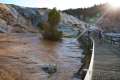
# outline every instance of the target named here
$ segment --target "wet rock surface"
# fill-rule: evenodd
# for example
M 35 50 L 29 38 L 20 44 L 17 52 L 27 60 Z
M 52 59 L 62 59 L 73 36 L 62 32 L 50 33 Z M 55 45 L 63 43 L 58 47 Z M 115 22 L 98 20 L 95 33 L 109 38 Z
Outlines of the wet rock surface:
M 69 38 L 64 38 L 62 42 L 57 42 L 45 41 L 40 38 L 38 34 L 31 34 L 17 33 L 14 33 L 10 34 L 0 34 L 0 74 L 0 80 L 77 80 L 73 78 L 74 72 L 75 74 L 80 67 L 81 65 L 82 50 L 82 49 L 78 48 L 80 47 L 80 45 L 75 39 Z M 53 73 L 51 76 L 48 72 Z M 47 65 L 50 64 L 49 66 L 44 66 Z M 47 71 L 45 71 L 45 69 L 46 67 Z
M 53 64 L 45 64 L 47 65 L 43 65 L 42 70 L 43 70 L 47 73 L 51 75 L 57 72 L 57 65 Z

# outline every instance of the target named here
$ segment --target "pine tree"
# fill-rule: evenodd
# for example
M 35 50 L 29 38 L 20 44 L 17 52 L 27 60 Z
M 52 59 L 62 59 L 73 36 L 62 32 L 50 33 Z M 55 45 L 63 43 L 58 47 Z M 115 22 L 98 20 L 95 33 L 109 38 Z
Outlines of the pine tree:
M 48 17 L 48 21 L 43 24 L 43 35 L 44 39 L 56 41 L 60 40 L 62 36 L 62 32 L 58 31 L 57 26 L 59 24 L 60 20 L 60 15 L 59 11 L 56 10 L 56 8 L 54 8 L 49 12 Z

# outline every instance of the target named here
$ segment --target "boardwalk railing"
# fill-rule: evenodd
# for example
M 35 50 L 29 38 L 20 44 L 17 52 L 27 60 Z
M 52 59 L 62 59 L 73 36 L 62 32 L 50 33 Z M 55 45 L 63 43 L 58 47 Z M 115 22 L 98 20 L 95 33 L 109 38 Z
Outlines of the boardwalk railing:
M 116 45 L 118 45 L 120 48 L 120 34 L 115 34 L 115 32 L 112 36 L 112 34 L 105 34 L 104 36 L 104 40 L 107 41 L 108 40 L 111 44 Z
M 93 67 L 94 61 L 94 49 L 95 43 L 94 45 L 94 41 L 91 37 L 92 43 L 92 47 L 93 45 L 92 49 L 92 53 L 91 57 L 90 64 L 85 77 L 84 80 L 92 80 Z

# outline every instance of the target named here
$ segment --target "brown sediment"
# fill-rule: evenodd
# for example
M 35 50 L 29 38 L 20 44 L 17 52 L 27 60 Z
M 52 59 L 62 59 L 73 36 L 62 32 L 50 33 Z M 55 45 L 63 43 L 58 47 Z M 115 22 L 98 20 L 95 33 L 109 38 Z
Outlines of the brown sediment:
M 80 68 L 81 64 L 82 50 L 78 47 L 80 46 L 79 42 L 78 42 L 73 39 L 69 38 L 63 39 L 63 41 L 61 42 L 57 42 L 45 41 L 39 38 L 38 34 L 28 34 L 14 33 L 12 34 L 0 34 L 0 73 L 0 80 L 50 80 L 48 79 L 55 80 L 73 80 L 73 76 L 76 71 Z M 57 66 L 57 72 L 52 75 L 49 78 L 49 74 L 42 70 L 42 66 L 46 65 L 47 64 L 56 64 Z

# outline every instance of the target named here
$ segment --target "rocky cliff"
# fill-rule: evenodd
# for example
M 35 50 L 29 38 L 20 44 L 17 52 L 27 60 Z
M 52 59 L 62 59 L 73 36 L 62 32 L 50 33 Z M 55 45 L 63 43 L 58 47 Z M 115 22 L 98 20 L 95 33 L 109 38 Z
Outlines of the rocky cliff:
M 31 28 L 34 28 L 32 27 L 30 19 L 28 19 L 19 12 L 16 8 L 18 6 L 14 7 L 14 5 L 10 5 L 0 4 L 0 29 L 1 27 L 0 31 L 3 32 L 24 32 L 33 31 L 35 30 Z
M 48 9 L 43 9 L 45 8 L 41 9 L 37 8 L 32 8 L 22 7 L 10 4 L 0 4 L 0 32 L 9 32 L 7 33 L 12 32 L 38 32 L 38 31 L 36 27 L 39 23 L 44 21 L 47 20 Z
M 83 22 L 78 19 L 79 18 L 73 17 L 73 16 L 66 13 L 61 13 L 61 23 L 64 24 L 68 25 L 77 24 L 81 24 Z
M 14 32 L 38 32 L 38 30 L 36 26 L 40 23 L 44 23 L 42 22 L 47 21 L 48 17 L 48 15 L 49 9 L 45 8 L 34 8 L 22 7 L 11 4 L 0 4 L 0 32 L 9 32 L 7 33 Z M 79 24 L 79 25 L 83 23 L 83 22 L 76 18 L 72 16 L 61 12 L 61 19 L 60 26 L 63 25 L 67 25 L 65 24 L 72 26 L 75 24 Z

